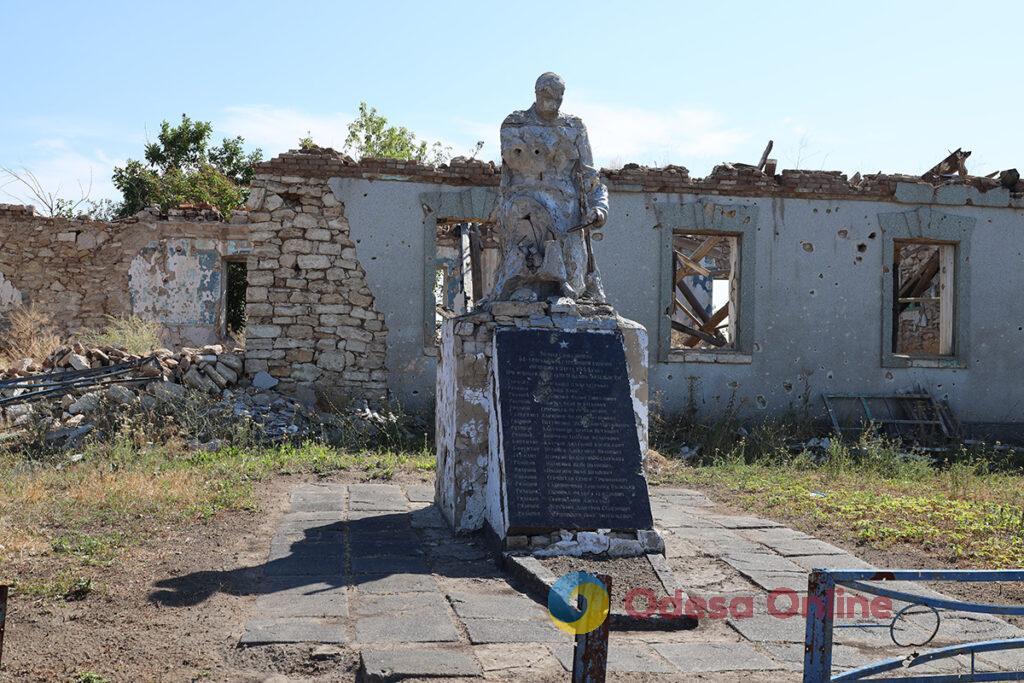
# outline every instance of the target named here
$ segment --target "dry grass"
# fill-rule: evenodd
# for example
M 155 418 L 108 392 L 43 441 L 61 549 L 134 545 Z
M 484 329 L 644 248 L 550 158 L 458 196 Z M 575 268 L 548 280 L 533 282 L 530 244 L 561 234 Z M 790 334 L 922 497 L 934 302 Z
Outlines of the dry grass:
M 160 334 L 161 329 L 159 324 L 134 315 L 120 317 L 112 316 L 106 316 L 107 322 L 103 329 L 86 331 L 80 335 L 81 341 L 85 344 L 93 346 L 110 346 L 125 350 L 132 354 L 143 355 L 161 346 Z
M 24 358 L 31 358 L 40 362 L 61 345 L 61 339 L 58 335 L 53 319 L 41 308 L 31 305 L 14 308 L 8 312 L 0 324 L 0 366 L 9 365 Z

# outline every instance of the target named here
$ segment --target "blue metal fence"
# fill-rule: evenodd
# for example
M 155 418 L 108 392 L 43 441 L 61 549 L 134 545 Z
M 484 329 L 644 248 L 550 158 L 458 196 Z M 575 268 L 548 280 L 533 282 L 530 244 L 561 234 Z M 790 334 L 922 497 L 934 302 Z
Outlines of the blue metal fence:
M 1024 616 L 1024 606 L 980 604 L 943 598 L 916 595 L 895 590 L 870 582 L 905 581 L 956 581 L 973 582 L 1024 581 L 1024 570 L 845 570 L 813 569 L 809 578 L 803 682 L 818 683 L 875 680 L 874 676 L 906 668 L 910 672 L 917 666 L 943 659 L 960 656 L 970 656 L 970 673 L 917 675 L 898 678 L 903 683 L 938 683 L 968 681 L 1024 681 L 1024 671 L 992 672 L 976 672 L 975 667 L 975 654 L 1024 648 L 1024 639 L 1011 639 L 980 641 L 936 649 L 908 657 L 899 657 L 863 666 L 837 676 L 832 676 L 832 652 L 835 609 L 835 592 L 837 585 L 907 603 L 911 606 L 925 606 L 936 612 L 940 609 L 977 613 Z M 907 611 L 905 607 L 894 616 L 889 628 L 892 634 L 898 619 Z

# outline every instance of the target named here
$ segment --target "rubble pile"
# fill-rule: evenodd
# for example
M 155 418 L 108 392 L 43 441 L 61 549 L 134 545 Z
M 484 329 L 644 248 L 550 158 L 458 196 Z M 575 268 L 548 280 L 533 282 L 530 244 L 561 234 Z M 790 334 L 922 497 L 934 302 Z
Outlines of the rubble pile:
M 159 425 L 171 420 L 183 426 L 190 447 L 213 451 L 247 433 L 259 440 L 277 442 L 319 439 L 340 443 L 368 443 L 387 435 L 412 438 L 395 414 L 370 408 L 364 401 L 341 412 L 321 413 L 273 390 L 279 381 L 264 371 L 250 378 L 244 375 L 245 351 L 216 345 L 172 351 L 163 347 L 143 356 L 110 346 L 88 346 L 78 342 L 60 347 L 41 362 L 26 358 L 0 373 L 0 441 L 13 438 L 15 432 L 38 433 L 50 448 L 70 447 L 95 430 L 103 431 L 111 416 L 140 412 L 157 416 Z M 206 395 L 206 400 L 189 400 Z
M 169 402 L 183 401 L 191 390 L 226 400 L 233 395 L 231 389 L 243 382 L 244 352 L 238 349 L 226 350 L 222 345 L 211 345 L 198 348 L 184 348 L 176 352 L 162 347 L 146 355 L 134 354 L 114 346 L 89 346 L 76 342 L 57 349 L 41 362 L 26 357 L 0 373 L 0 426 L 25 427 L 37 418 L 39 425 L 47 429 L 46 441 L 60 441 L 82 436 L 93 429 L 93 415 L 103 406 L 136 406 L 150 410 Z

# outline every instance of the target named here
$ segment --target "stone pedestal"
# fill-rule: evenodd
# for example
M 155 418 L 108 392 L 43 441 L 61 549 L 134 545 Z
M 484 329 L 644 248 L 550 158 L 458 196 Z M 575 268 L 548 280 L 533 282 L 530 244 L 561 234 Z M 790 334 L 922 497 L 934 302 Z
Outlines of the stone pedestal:
M 616 316 L 610 306 L 499 302 L 486 311 L 453 318 L 443 323 L 437 385 L 437 457 L 436 502 L 454 530 L 461 533 L 487 528 L 508 550 L 530 550 L 540 554 L 602 553 L 622 556 L 661 551 L 661 541 L 651 528 L 651 513 L 641 463 L 647 448 L 648 412 L 647 333 L 640 324 Z

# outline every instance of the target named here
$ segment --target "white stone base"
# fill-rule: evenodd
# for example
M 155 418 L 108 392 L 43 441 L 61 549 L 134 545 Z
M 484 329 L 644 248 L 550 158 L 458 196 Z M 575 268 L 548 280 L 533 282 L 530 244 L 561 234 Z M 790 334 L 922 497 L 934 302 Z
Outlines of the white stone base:
M 437 464 L 435 501 L 454 531 L 467 534 L 487 526 L 505 550 L 530 549 L 548 554 L 605 554 L 615 556 L 639 555 L 664 549 L 659 536 L 651 530 L 639 530 L 627 539 L 625 531 L 613 534 L 600 530 L 562 531 L 542 545 L 541 537 L 509 536 L 505 500 L 503 464 L 497 432 L 497 413 L 494 401 L 493 350 L 494 330 L 499 327 L 515 327 L 523 329 L 555 329 L 566 332 L 618 330 L 622 335 L 641 455 L 646 454 L 648 439 L 648 340 L 646 330 L 638 323 L 616 316 L 609 306 L 579 306 L 565 313 L 551 313 L 548 303 L 498 302 L 487 312 L 474 313 L 443 321 L 437 380 L 436 435 Z

